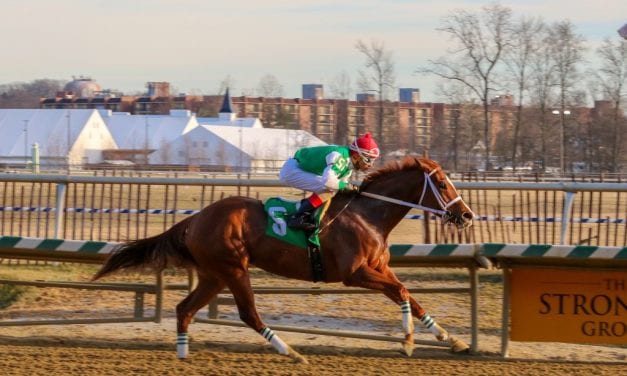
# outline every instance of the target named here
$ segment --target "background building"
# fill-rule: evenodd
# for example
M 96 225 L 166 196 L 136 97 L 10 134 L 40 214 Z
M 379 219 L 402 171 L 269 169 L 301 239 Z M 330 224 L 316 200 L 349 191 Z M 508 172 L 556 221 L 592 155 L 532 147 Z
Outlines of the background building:
M 412 103 L 416 103 L 420 102 L 420 90 L 415 88 L 400 88 L 399 91 L 399 101 L 402 102 Z
M 323 85 L 319 84 L 303 84 L 302 87 L 302 98 L 305 99 L 309 99 L 320 100 L 324 98 L 323 87 Z
M 70 165 L 78 165 L 100 163 L 104 161 L 103 150 L 117 148 L 117 144 L 103 119 L 97 110 L 91 109 L 75 109 L 71 110 L 53 109 L 0 109 L 0 164 L 7 166 L 16 166 L 31 163 L 33 144 L 37 144 L 39 153 L 39 163 L 50 168 L 61 168 Z
M 398 101 L 379 101 L 375 93 L 357 93 L 357 100 L 341 99 L 324 99 L 321 84 L 303 84 L 303 98 L 278 98 L 219 95 L 171 95 L 169 82 L 148 82 L 146 94 L 135 96 L 126 96 L 112 90 L 103 90 L 93 79 L 80 77 L 67 84 L 63 91 L 51 98 L 43 98 L 40 102 L 41 109 L 89 109 L 106 110 L 150 117 L 160 115 L 168 117 L 179 116 L 193 118 L 196 125 L 297 130 L 308 132 L 324 142 L 332 144 L 347 144 L 360 134 L 371 132 L 379 143 L 383 156 L 379 163 L 406 155 L 428 155 L 439 161 L 444 167 L 455 171 L 481 169 L 481 160 L 485 163 L 486 146 L 484 142 L 485 123 L 481 106 L 472 103 L 450 104 L 420 102 L 419 88 L 400 88 Z M 536 169 L 543 170 L 556 165 L 556 153 L 548 146 L 543 150 L 538 149 L 539 139 L 554 146 L 555 117 L 550 112 L 542 114 L 539 109 L 526 108 L 518 126 L 519 142 L 514 152 L 513 143 L 518 109 L 511 94 L 495 95 L 490 101 L 488 134 L 491 168 L 506 168 L 514 160 L 521 165 L 542 166 Z M 603 125 L 609 120 L 593 115 L 594 109 L 581 108 L 574 111 L 567 121 L 566 165 L 582 165 L 582 158 L 587 166 L 599 165 L 599 169 L 613 169 L 603 165 L 615 163 L 607 155 L 612 139 L 589 136 L 604 131 Z M 135 161 L 147 158 L 146 150 L 156 150 L 160 141 L 154 139 L 142 154 L 130 146 L 127 157 Z M 544 124 L 547 135 L 543 136 L 538 132 L 538 124 Z M 122 143 L 116 152 L 118 156 L 128 145 Z M 586 150 L 584 158 L 575 152 L 582 148 Z M 594 162 L 604 158 L 610 162 Z M 169 143 L 174 139 L 169 136 L 165 141 Z

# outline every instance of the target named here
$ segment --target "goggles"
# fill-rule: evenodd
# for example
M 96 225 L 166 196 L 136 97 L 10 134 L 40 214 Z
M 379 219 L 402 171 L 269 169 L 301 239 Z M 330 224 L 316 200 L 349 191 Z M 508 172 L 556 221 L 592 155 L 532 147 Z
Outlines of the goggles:
M 371 156 L 363 152 L 359 149 L 358 148 L 357 152 L 361 159 L 363 163 L 367 165 L 368 166 L 372 166 L 376 157 Z

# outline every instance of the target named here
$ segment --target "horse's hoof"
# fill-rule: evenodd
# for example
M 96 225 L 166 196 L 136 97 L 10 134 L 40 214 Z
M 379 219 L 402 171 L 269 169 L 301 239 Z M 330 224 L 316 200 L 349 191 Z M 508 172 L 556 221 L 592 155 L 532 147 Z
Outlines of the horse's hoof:
M 406 334 L 405 339 L 402 343 L 403 348 L 406 355 L 409 357 L 412 355 L 414 349 L 414 345 L 413 334 Z
M 452 337 L 449 338 L 449 343 L 451 347 L 451 351 L 454 353 L 459 354 L 469 353 L 470 351 L 470 347 L 463 341 L 459 339 Z
M 291 348 L 288 354 L 296 363 L 305 364 L 309 364 L 309 363 L 306 358 L 305 358 L 297 352 L 292 349 Z
M 414 345 L 412 341 L 412 344 L 405 341 L 403 343 L 403 347 L 405 354 L 409 357 L 411 357 L 412 354 L 414 349 Z

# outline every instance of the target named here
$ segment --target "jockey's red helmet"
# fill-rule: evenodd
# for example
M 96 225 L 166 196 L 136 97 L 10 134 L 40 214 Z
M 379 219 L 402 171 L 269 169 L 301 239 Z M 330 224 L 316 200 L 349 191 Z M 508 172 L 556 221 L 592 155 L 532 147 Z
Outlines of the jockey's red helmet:
M 353 143 L 349 147 L 349 149 L 359 154 L 363 158 L 367 160 L 374 160 L 380 156 L 380 152 L 378 146 L 375 141 L 372 137 L 370 133 L 367 133 L 362 136 L 355 139 Z

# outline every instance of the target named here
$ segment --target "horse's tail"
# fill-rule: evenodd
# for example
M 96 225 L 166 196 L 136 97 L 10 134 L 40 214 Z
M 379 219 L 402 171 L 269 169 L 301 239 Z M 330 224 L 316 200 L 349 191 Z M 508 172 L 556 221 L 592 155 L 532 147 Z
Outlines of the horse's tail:
M 159 235 L 143 239 L 127 242 L 120 245 L 112 252 L 98 272 L 91 279 L 96 280 L 119 270 L 130 270 L 141 271 L 150 270 L 159 272 L 171 265 L 195 268 L 196 263 L 185 244 L 184 239 L 189 220 L 193 217 L 189 217 L 172 226 L 171 228 Z

